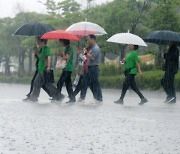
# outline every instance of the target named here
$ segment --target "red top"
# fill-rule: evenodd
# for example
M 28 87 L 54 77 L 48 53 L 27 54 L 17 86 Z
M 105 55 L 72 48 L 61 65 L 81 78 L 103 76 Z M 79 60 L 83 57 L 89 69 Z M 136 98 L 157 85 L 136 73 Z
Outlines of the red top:
M 84 73 L 86 74 L 88 71 L 88 65 L 87 64 L 88 58 L 87 54 L 86 56 L 86 60 L 84 62 Z M 87 50 L 88 54 L 90 51 L 91 50 Z

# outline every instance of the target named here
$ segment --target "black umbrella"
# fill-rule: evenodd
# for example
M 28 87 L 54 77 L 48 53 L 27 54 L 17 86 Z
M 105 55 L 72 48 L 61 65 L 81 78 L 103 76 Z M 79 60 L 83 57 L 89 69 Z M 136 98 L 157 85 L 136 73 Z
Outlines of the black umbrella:
M 13 35 L 17 35 L 32 36 L 41 36 L 47 32 L 52 31 L 55 29 L 49 25 L 37 22 L 31 22 L 33 23 L 29 23 L 24 25 L 20 27 L 15 31 Z
M 169 41 L 170 43 L 170 41 L 173 42 L 178 46 L 180 46 L 180 34 L 172 31 L 164 30 L 160 30 L 162 31 L 156 31 L 149 33 L 146 37 L 142 38 L 144 39 L 144 41 L 151 43 L 153 43 L 161 45 L 167 45 Z

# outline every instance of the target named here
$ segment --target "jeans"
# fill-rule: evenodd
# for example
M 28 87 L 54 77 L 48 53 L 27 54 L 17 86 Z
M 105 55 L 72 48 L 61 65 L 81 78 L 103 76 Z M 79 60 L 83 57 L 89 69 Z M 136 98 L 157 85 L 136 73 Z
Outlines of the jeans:
M 94 98 L 99 101 L 102 101 L 102 92 L 98 78 L 99 76 L 99 67 L 97 66 L 89 66 L 88 68 L 88 72 L 86 73 L 82 82 L 83 86 L 82 87 L 81 96 L 79 96 L 83 99 L 85 99 L 87 91 L 88 86 L 92 86 L 92 90 Z
M 85 75 L 81 75 L 78 82 L 77 86 L 76 86 L 74 91 L 73 94 L 74 97 L 81 91 L 82 94 L 82 89 L 84 85 L 83 82 L 83 81 L 85 77 Z M 89 85 L 90 88 L 93 94 L 95 94 L 93 92 L 92 85 Z M 82 95 L 81 93 L 80 95 Z
M 165 91 L 167 95 L 167 98 L 175 97 L 176 98 L 175 90 L 174 86 L 174 82 L 175 74 L 170 72 L 167 72 L 167 70 L 164 74 L 164 75 L 161 81 L 161 86 L 162 84 L 163 88 Z
M 72 85 L 71 76 L 72 72 L 68 71 L 63 71 L 63 72 L 57 84 L 57 90 L 58 96 L 61 96 L 61 93 L 64 82 L 65 83 L 66 88 L 70 99 L 73 99 L 74 98 L 73 93 Z
M 127 91 L 129 88 L 130 87 L 136 92 L 141 99 L 145 98 L 144 97 L 139 90 L 136 84 L 135 79 L 135 75 L 131 74 L 128 74 L 125 79 L 125 81 L 124 81 L 121 95 L 120 99 L 123 100 Z
M 56 94 L 57 89 L 56 89 L 52 83 L 45 83 L 45 80 L 44 73 L 38 73 L 36 76 L 34 81 L 32 93 L 30 94 L 30 98 L 35 99 L 37 99 L 39 97 L 40 91 L 41 88 L 44 87 L 49 91 L 49 95 L 52 97 L 54 97 Z

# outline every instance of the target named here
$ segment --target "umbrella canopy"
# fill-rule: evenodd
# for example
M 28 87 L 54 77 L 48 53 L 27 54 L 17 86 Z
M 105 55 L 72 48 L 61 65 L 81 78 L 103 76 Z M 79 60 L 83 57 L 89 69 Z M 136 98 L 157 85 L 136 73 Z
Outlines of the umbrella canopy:
M 55 29 L 49 25 L 37 22 L 31 22 L 33 23 L 29 23 L 24 25 L 20 27 L 15 31 L 13 35 L 17 35 L 30 36 L 41 36 L 45 33 L 51 31 L 52 31 Z
M 144 38 L 145 41 L 151 43 L 153 43 L 161 45 L 167 45 L 168 42 L 171 41 L 175 43 L 176 45 L 180 45 L 180 33 L 178 33 L 171 31 L 166 30 L 162 30 L 160 31 L 155 31 L 150 33 L 145 37 Z
M 75 41 L 79 41 L 79 38 L 75 35 L 65 31 L 61 30 L 55 30 L 57 31 L 53 31 L 45 33 L 41 38 L 42 39 L 57 40 L 61 39 L 65 39 Z
M 143 39 L 136 35 L 129 33 L 119 33 L 117 34 L 116 34 L 109 38 L 107 41 L 108 42 L 118 43 L 123 44 L 130 44 L 142 46 L 147 46 L 145 42 L 144 43 Z
M 79 22 L 77 23 L 76 23 L 67 28 L 66 31 L 67 31 L 80 36 L 88 36 L 90 34 L 99 35 L 103 35 L 107 34 L 105 30 L 100 26 L 97 24 L 89 22 Z

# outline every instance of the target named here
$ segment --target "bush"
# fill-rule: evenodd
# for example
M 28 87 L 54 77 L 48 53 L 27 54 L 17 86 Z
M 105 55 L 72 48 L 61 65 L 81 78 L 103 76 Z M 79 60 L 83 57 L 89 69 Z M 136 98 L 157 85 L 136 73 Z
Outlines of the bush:
M 144 72 L 144 75 L 142 76 L 137 75 L 136 77 L 136 81 L 138 86 L 140 89 L 157 90 L 162 89 L 161 82 L 161 80 L 163 76 L 163 71 L 157 70 L 153 70 L 155 71 L 150 71 Z M 114 69 L 114 74 L 108 74 L 108 76 L 106 76 L 100 75 L 100 79 L 101 87 L 104 88 L 112 88 L 118 89 L 122 88 L 123 83 L 125 78 L 123 73 L 121 71 L 121 75 L 118 75 L 119 74 L 116 71 L 118 70 Z M 32 80 L 32 76 L 25 77 L 9 76 L 0 76 L 0 82 L 3 83 L 17 83 L 30 84 L 31 80 Z M 180 91 L 180 72 L 176 75 L 175 80 L 175 87 L 177 91 Z M 60 72 L 59 71 L 55 71 L 55 84 L 56 84 L 60 76 Z M 75 76 L 75 75 L 72 76 L 72 82 Z M 114 75 L 115 73 L 116 75 Z
M 24 83 L 22 84 L 30 83 L 32 78 L 33 77 L 20 77 L 22 78 L 15 76 L 1 76 L 0 78 L 0 82 L 3 83 Z
M 124 68 L 121 66 L 117 66 L 112 64 L 108 65 L 102 64 L 100 66 L 100 75 L 103 76 L 113 76 L 111 75 L 116 76 L 117 76 L 123 73 L 124 72 Z
M 100 75 L 103 76 L 113 76 L 111 75 L 116 76 L 118 76 L 124 73 L 124 67 L 123 65 L 117 66 L 112 64 L 108 65 L 101 64 L 100 67 Z M 141 64 L 141 68 L 143 72 L 146 71 L 158 70 L 159 68 L 158 69 L 155 65 L 151 64 L 147 65 L 145 64 Z
M 161 82 L 161 80 L 163 76 L 163 72 L 159 70 L 160 71 L 156 70 L 157 71 L 152 71 L 144 72 L 144 75 L 142 76 L 136 76 L 136 80 L 137 84 L 140 89 L 157 90 L 162 89 Z M 124 75 L 119 75 L 121 76 L 100 76 L 100 82 L 102 87 L 105 88 L 115 88 L 117 89 L 122 88 L 122 85 L 124 81 Z M 177 91 L 180 91 L 180 74 L 179 72 L 176 76 L 175 81 L 175 87 Z
M 156 66 L 152 64 L 146 65 L 148 64 L 141 64 L 141 69 L 143 72 L 148 71 L 157 70 L 159 68 L 154 67 Z

